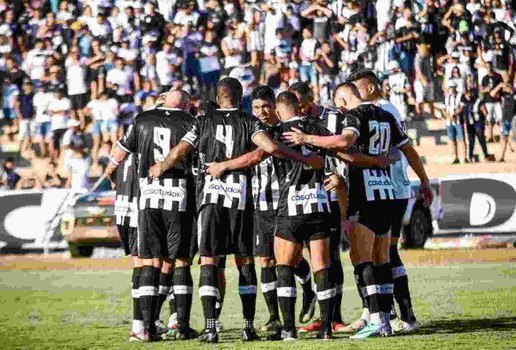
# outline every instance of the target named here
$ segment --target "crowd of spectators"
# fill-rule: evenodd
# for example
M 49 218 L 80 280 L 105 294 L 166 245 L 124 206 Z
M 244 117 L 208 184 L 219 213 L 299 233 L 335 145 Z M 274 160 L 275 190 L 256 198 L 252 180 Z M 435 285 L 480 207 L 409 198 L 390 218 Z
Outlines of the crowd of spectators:
M 1 110 L 4 137 L 19 141 L 20 153 L 29 159 L 49 157 L 53 165 L 62 165 L 71 172 L 90 164 L 101 166 L 109 149 L 137 113 L 154 106 L 159 93 L 176 87 L 190 91 L 198 108 L 204 100 L 214 99 L 215 84 L 223 74 L 238 78 L 244 86 L 243 108 L 250 109 L 250 92 L 257 84 L 267 84 L 279 93 L 298 80 L 310 82 L 317 103 L 331 105 L 333 88 L 356 69 L 373 69 L 382 80 L 385 94 L 406 119 L 422 119 L 425 111 L 432 117 L 445 118 L 455 158 L 454 163 L 479 161 L 474 152 L 475 139 L 479 141 L 485 160 L 494 160 L 486 145 L 500 136 L 505 144 L 498 160 L 504 160 L 514 113 L 514 57 L 515 29 L 514 2 L 509 0 L 246 0 L 0 0 L 0 86 L 2 93 Z M 85 136 L 91 134 L 92 142 Z

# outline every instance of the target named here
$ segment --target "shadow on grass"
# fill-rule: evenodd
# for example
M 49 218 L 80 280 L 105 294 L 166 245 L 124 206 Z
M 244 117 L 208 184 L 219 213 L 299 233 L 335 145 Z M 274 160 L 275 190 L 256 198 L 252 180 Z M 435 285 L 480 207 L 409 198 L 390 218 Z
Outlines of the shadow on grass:
M 496 331 L 500 332 L 509 331 L 514 331 L 516 328 L 516 317 L 500 317 L 498 318 L 470 319 L 448 319 L 431 321 L 420 328 L 417 334 L 449 334 L 468 333 L 482 331 Z

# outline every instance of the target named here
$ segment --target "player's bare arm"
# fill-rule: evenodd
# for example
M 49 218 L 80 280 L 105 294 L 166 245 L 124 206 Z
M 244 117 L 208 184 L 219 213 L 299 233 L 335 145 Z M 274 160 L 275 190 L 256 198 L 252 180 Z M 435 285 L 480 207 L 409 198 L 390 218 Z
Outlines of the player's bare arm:
M 378 156 L 369 156 L 362 153 L 356 150 L 349 150 L 345 152 L 336 152 L 337 157 L 345 162 L 355 166 L 368 168 L 373 167 L 386 168 L 400 159 L 399 156 L 392 153 L 385 153 Z
M 227 171 L 237 170 L 242 169 L 249 168 L 258 164 L 265 159 L 271 155 L 260 148 L 254 150 L 236 158 L 232 159 L 222 162 L 212 162 L 206 164 L 206 172 L 214 178 L 219 178 Z
M 309 135 L 296 128 L 292 128 L 292 131 L 283 133 L 284 140 L 295 145 L 303 145 L 307 144 L 326 149 L 345 151 L 353 146 L 358 138 L 358 134 L 350 129 L 344 129 L 341 135 L 322 136 L 314 135 Z
M 189 143 L 185 141 L 180 141 L 168 154 L 163 162 L 156 162 L 149 170 L 149 178 L 158 178 L 166 171 L 174 166 L 179 162 L 183 160 L 191 151 L 194 147 Z
M 110 179 L 113 184 L 114 182 L 114 177 L 116 173 L 117 168 L 120 162 L 124 161 L 127 156 L 130 153 L 128 153 L 119 147 L 117 143 L 112 147 L 110 157 L 110 161 L 104 173 L 106 177 Z
M 414 148 L 410 143 L 406 143 L 399 148 L 403 153 L 407 159 L 410 166 L 414 171 L 420 180 L 421 182 L 420 191 L 426 204 L 429 206 L 432 204 L 433 199 L 433 195 L 432 191 L 430 187 L 430 183 L 422 162 L 420 156 Z
M 272 140 L 266 133 L 262 132 L 255 135 L 252 140 L 256 145 L 266 152 L 280 158 L 291 159 L 301 162 L 305 163 L 315 169 L 321 169 L 324 165 L 324 159 L 316 154 L 312 154 L 305 156 L 282 143 Z

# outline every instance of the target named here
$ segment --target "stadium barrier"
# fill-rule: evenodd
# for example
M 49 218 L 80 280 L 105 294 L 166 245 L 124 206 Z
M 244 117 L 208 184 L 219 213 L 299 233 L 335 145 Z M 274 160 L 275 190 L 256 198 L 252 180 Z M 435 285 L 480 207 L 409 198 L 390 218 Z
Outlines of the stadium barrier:
M 434 229 L 434 235 L 481 234 L 516 234 L 516 176 L 512 174 L 475 174 L 451 176 L 441 179 L 441 203 L 444 214 Z M 14 253 L 47 252 L 67 249 L 67 245 L 60 231 L 60 220 L 69 205 L 73 204 L 75 195 L 72 191 L 64 189 L 50 189 L 48 190 L 25 190 L 0 192 L 0 253 Z

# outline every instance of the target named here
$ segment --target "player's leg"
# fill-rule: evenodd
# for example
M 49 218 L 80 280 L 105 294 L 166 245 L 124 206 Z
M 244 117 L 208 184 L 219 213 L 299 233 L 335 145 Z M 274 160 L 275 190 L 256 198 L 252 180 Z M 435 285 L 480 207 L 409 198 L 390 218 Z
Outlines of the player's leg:
M 205 321 L 205 330 L 198 339 L 201 342 L 218 343 L 218 334 L 216 328 L 216 318 L 217 320 L 216 305 L 217 299 L 221 297 L 217 280 L 217 276 L 218 256 L 222 255 L 225 251 L 227 240 L 227 234 L 220 234 L 220 227 L 228 227 L 229 222 L 222 222 L 222 208 L 215 205 L 208 205 L 201 210 L 198 217 L 198 241 L 200 258 L 200 271 L 199 294 L 202 304 Z
M 390 315 L 393 303 L 393 276 L 389 258 L 390 236 L 390 231 L 381 235 L 376 235 L 373 253 L 373 270 L 375 279 L 377 286 L 377 291 L 379 304 L 380 314 L 382 321 L 385 326 L 381 334 L 386 336 L 392 333 L 390 326 Z
M 235 262 L 239 273 L 238 286 L 239 293 L 242 305 L 243 318 L 245 323 L 241 339 L 244 341 L 251 341 L 260 339 L 254 328 L 254 321 L 256 309 L 257 287 L 257 277 L 253 254 L 253 236 L 248 233 L 249 228 L 252 228 L 253 219 L 251 210 L 232 210 L 228 209 L 227 213 L 230 223 L 232 242 L 232 249 L 235 254 Z
M 404 332 L 417 330 L 419 327 L 413 309 L 408 280 L 408 275 L 404 265 L 399 254 L 398 245 L 402 227 L 403 217 L 408 204 L 408 200 L 396 200 L 393 215 L 393 219 L 391 231 L 391 241 L 389 254 L 392 271 L 394 287 L 394 297 L 398 305 L 400 313 L 399 317 L 402 322 L 396 322 L 392 327 L 394 332 Z
M 302 300 L 302 307 L 299 316 L 299 322 L 304 323 L 308 322 L 314 317 L 316 303 L 317 301 L 315 292 L 313 291 L 311 274 L 309 262 L 303 257 L 301 252 L 298 257 L 293 271 L 295 276 L 296 281 L 300 283 L 302 288 L 303 293 Z
M 155 323 L 156 309 L 158 301 L 159 289 L 159 280 L 162 263 L 161 257 L 162 251 L 160 244 L 160 233 L 163 225 L 160 210 L 152 209 L 139 210 L 138 256 L 142 259 L 142 269 L 139 286 L 140 305 L 144 326 L 144 341 L 152 341 L 158 339 Z
M 299 255 L 302 254 L 302 243 L 297 241 L 290 233 L 288 218 L 280 223 L 274 239 L 274 249 L 277 265 L 277 271 L 278 279 L 277 290 L 279 307 L 282 315 L 283 323 L 283 330 L 269 337 L 268 340 L 293 340 L 297 339 L 297 334 L 295 326 L 295 306 L 297 294 L 296 281 L 294 275 L 294 266 L 298 260 Z
M 224 302 L 226 291 L 226 275 L 225 273 L 227 256 L 222 256 L 218 258 L 217 271 L 217 283 L 219 291 L 219 296 L 216 302 L 216 328 L 217 332 L 221 332 L 223 329 L 223 325 L 220 321 L 220 317 L 222 310 Z
M 334 307 L 334 303 L 336 292 L 335 285 L 330 267 L 330 239 L 322 237 L 311 237 L 318 239 L 311 240 L 309 244 L 311 263 L 312 268 L 314 272 L 314 279 L 316 287 L 316 292 L 317 298 L 321 312 L 321 326 L 316 338 L 327 340 L 332 339 L 332 320 Z
M 156 324 L 158 334 L 166 333 L 168 329 L 160 317 L 162 307 L 169 294 L 172 284 L 173 279 L 174 261 L 168 258 L 163 260 L 161 270 L 159 276 L 159 291 L 158 300 L 156 306 L 155 314 Z
M 254 215 L 254 255 L 259 257 L 261 269 L 261 288 L 269 313 L 269 319 L 261 328 L 262 331 L 276 331 L 281 328 L 281 324 L 279 320 L 279 309 L 277 295 L 277 283 L 276 262 L 274 256 L 274 237 L 275 217 L 274 213 L 256 211 Z

